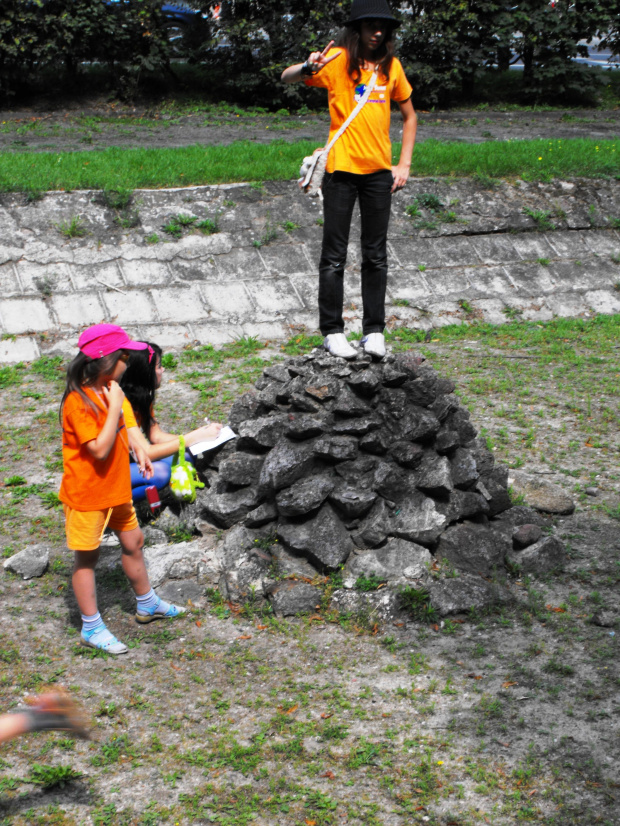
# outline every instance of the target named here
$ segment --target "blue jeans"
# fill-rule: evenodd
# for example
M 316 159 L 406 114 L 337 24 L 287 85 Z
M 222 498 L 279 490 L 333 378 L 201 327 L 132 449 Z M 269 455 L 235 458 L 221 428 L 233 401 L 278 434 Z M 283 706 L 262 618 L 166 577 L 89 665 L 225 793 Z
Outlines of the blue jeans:
M 387 169 L 364 175 L 337 171 L 325 174 L 322 187 L 324 202 L 323 242 L 319 270 L 319 316 L 321 333 L 325 335 L 344 332 L 344 323 L 342 315 L 344 293 L 343 282 L 350 228 L 355 201 L 359 197 L 361 220 L 361 240 L 362 262 L 361 270 L 363 309 L 363 333 L 383 332 L 385 324 L 385 297 L 387 281 L 387 235 L 391 203 L 392 171 Z

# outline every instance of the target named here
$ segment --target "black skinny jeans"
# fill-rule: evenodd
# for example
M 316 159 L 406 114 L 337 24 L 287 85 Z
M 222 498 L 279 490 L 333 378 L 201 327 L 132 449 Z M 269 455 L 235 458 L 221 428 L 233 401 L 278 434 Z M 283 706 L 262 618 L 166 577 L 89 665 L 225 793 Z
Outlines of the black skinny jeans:
M 322 187 L 324 202 L 324 220 L 322 249 L 319 267 L 319 312 L 321 333 L 325 335 L 344 332 L 343 309 L 343 280 L 352 214 L 356 198 L 359 197 L 361 218 L 363 333 L 383 332 L 385 323 L 385 298 L 387 279 L 387 234 L 390 212 L 393 178 L 391 170 L 383 170 L 369 174 L 356 174 L 338 171 L 325 174 Z

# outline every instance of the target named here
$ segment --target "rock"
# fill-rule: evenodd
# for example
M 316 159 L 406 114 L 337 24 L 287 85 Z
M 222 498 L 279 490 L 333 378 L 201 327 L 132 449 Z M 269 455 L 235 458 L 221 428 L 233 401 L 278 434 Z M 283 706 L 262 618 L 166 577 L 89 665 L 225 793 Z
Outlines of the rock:
M 437 559 L 450 561 L 457 569 L 488 576 L 499 570 L 504 570 L 504 561 L 506 554 L 512 551 L 512 543 L 507 533 L 499 529 L 493 529 L 481 524 L 463 523 L 448 528 L 439 539 L 436 555 Z
M 371 510 L 364 519 L 362 523 L 351 535 L 352 540 L 356 547 L 361 548 L 373 548 L 383 543 L 387 538 L 389 531 L 388 523 L 391 517 L 391 512 L 383 498 L 378 498 L 375 502 Z
M 600 492 L 598 487 L 593 486 L 588 486 L 590 487 L 586 487 L 584 491 L 586 495 L 593 497 L 594 497 L 598 496 Z
M 340 383 L 336 380 L 323 380 L 319 377 L 315 377 L 314 381 L 312 381 L 305 386 L 305 393 L 318 402 L 323 403 L 336 397 L 340 390 Z
M 532 508 L 524 506 L 514 506 L 500 513 L 495 519 L 497 522 L 515 527 L 528 524 L 543 527 L 547 527 L 551 524 L 550 519 Z
M 470 421 L 469 414 L 464 408 L 459 408 L 449 413 L 445 420 L 447 429 L 456 431 L 459 435 L 461 445 L 465 445 L 476 437 L 477 433 L 475 428 Z
M 438 511 L 446 516 L 447 520 L 451 522 L 467 518 L 471 519 L 483 516 L 489 513 L 489 505 L 482 495 L 473 491 L 468 491 L 452 490 L 447 501 L 437 501 L 435 505 Z
M 274 379 L 281 383 L 286 383 L 291 379 L 291 375 L 287 367 L 281 364 L 275 364 L 269 366 L 263 370 L 263 376 Z
M 276 497 L 277 511 L 284 516 L 300 516 L 318 508 L 332 491 L 334 487 L 334 480 L 321 476 L 312 476 L 305 479 L 301 479 L 290 487 L 280 491 Z
M 329 493 L 329 501 L 336 506 L 338 510 L 343 516 L 347 520 L 358 518 L 367 513 L 377 498 L 377 494 L 373 491 L 369 490 L 361 490 L 354 487 L 341 486 Z
M 236 525 L 226 533 L 221 551 L 221 564 L 224 569 L 232 569 L 237 567 L 250 557 L 255 557 L 267 562 L 271 562 L 271 552 L 263 546 L 269 542 L 270 536 L 269 532 L 265 530 L 250 529 L 240 525 Z
M 226 534 L 221 555 L 223 572 L 219 580 L 218 586 L 223 595 L 232 602 L 241 603 L 255 599 L 260 601 L 264 600 L 263 587 L 263 580 L 269 573 L 272 563 L 271 553 L 263 546 L 269 539 L 265 531 L 251 530 L 241 526 L 235 526 Z
M 457 577 L 437 580 L 433 579 L 428 585 L 430 603 L 440 616 L 446 616 L 468 612 L 473 609 L 479 610 L 498 603 L 507 603 L 510 599 L 509 592 L 497 585 L 489 582 L 477 575 L 461 571 Z
M 397 369 L 396 367 L 390 364 L 385 364 L 383 371 L 383 386 L 390 388 L 395 388 L 404 384 L 408 378 L 408 373 Z
M 438 453 L 443 455 L 448 453 L 459 447 L 460 443 L 460 438 L 458 432 L 454 430 L 450 430 L 446 428 L 441 428 L 438 432 L 435 439 L 435 448 Z
M 257 480 L 264 460 L 264 456 L 241 452 L 236 452 L 220 464 L 219 469 L 219 473 L 222 479 L 231 484 L 245 486 L 255 483 Z
M 439 456 L 433 451 L 427 451 L 424 455 L 421 463 L 416 472 L 416 483 L 418 488 L 424 492 L 436 496 L 447 497 L 453 489 L 453 485 L 451 473 L 451 465 L 446 456 Z
M 180 606 L 187 606 L 189 601 L 193 606 L 202 607 L 205 603 L 205 585 L 199 585 L 195 580 L 177 580 L 168 582 L 158 588 L 158 596 L 167 601 Z
M 403 387 L 411 403 L 425 407 L 430 407 L 435 401 L 437 397 L 437 388 L 438 380 L 436 374 L 413 379 L 407 382 Z
M 25 580 L 43 576 L 49 565 L 49 550 L 44 544 L 36 544 L 28 546 L 21 551 L 5 560 L 3 564 L 3 569 L 22 577 Z
M 401 420 L 398 436 L 410 441 L 423 441 L 433 436 L 438 432 L 440 425 L 439 421 L 432 412 L 421 407 L 410 405 L 405 416 Z
M 270 502 L 271 503 L 264 503 L 247 514 L 243 520 L 243 524 L 247 527 L 252 528 L 260 527 L 270 522 L 273 522 L 277 517 L 278 512 L 274 504 Z
M 353 543 L 348 533 L 332 507 L 326 502 L 315 516 L 302 522 L 295 522 L 281 519 L 277 529 L 278 537 L 293 551 L 304 555 L 320 570 L 333 570 L 345 561 L 353 547 Z
M 539 541 L 543 536 L 541 528 L 537 525 L 531 524 L 525 524 L 514 528 L 512 534 L 513 546 L 515 550 L 521 550 Z
M 305 475 L 310 468 L 314 458 L 313 452 L 314 446 L 311 441 L 297 442 L 292 442 L 283 437 L 277 443 L 265 459 L 259 479 L 259 489 L 276 491 L 289 486 Z
M 420 464 L 424 456 L 424 450 L 420 445 L 405 441 L 397 441 L 392 443 L 389 452 L 390 456 L 401 466 L 410 469 L 416 469 Z
M 244 519 L 249 512 L 253 510 L 259 505 L 261 497 L 256 488 L 248 487 L 228 493 L 213 493 L 209 492 L 201 497 L 200 501 L 202 517 L 214 522 L 220 526 L 228 528 Z
M 381 378 L 371 369 L 357 373 L 347 379 L 347 383 L 351 388 L 365 396 L 372 396 L 381 388 Z
M 380 494 L 386 499 L 399 501 L 404 498 L 412 494 L 415 488 L 415 478 L 408 474 L 404 469 L 387 462 L 379 461 L 374 474 L 373 485 L 373 489 Z
M 465 446 L 470 452 L 476 463 L 478 473 L 482 475 L 488 475 L 492 471 L 495 464 L 495 458 L 493 454 L 487 447 L 484 439 L 478 438 L 468 442 Z
M 476 483 L 476 488 L 484 495 L 488 502 L 490 515 L 494 516 L 506 510 L 512 506 L 512 502 L 508 489 L 508 473 L 507 468 L 498 465 L 493 467 L 489 474 L 480 477 Z
M 566 560 L 566 554 L 564 546 L 557 537 L 548 536 L 521 551 L 513 550 L 507 555 L 506 559 L 510 566 L 525 574 L 545 574 L 557 570 L 562 570 Z
M 400 614 L 400 600 L 398 591 L 385 588 L 377 591 L 365 592 L 343 589 L 334 592 L 329 608 L 350 616 L 360 615 L 369 626 L 376 622 L 385 622 L 393 619 Z
M 590 620 L 591 623 L 600 627 L 613 628 L 618 624 L 619 618 L 617 613 L 611 610 L 605 609 L 598 609 L 592 616 Z
M 303 440 L 320 435 L 324 430 L 324 424 L 312 416 L 301 416 L 293 417 L 285 432 L 288 437 L 295 439 Z
M 377 579 L 388 582 L 395 581 L 418 579 L 424 576 L 432 560 L 431 555 L 427 549 L 421 546 L 403 539 L 391 538 L 383 547 L 353 552 L 348 559 L 344 569 L 345 587 L 354 587 L 355 581 L 358 577 L 374 575 Z
M 466 490 L 472 487 L 478 478 L 478 473 L 475 459 L 471 452 L 465 448 L 459 447 L 455 451 L 450 460 L 451 474 L 452 480 L 455 487 Z
M 364 435 L 359 441 L 360 450 L 376 455 L 384 455 L 392 442 L 392 435 L 384 428 L 379 428 Z
M 312 580 L 319 575 L 317 571 L 303 556 L 296 556 L 290 553 L 278 542 L 271 546 L 270 550 L 272 557 L 272 571 L 274 576 L 282 577 L 291 576 L 305 577 L 307 579 Z
M 162 545 L 167 543 L 167 536 L 165 532 L 150 525 L 145 525 L 142 529 L 146 546 L 153 545 Z
M 395 513 L 391 521 L 389 529 L 390 534 L 427 546 L 434 544 L 448 524 L 448 518 L 438 510 L 433 500 L 416 491 L 412 496 L 408 498 Z
M 571 514 L 575 508 L 575 502 L 557 485 L 537 478 L 520 471 L 510 471 L 509 482 L 515 495 L 523 497 L 527 505 L 543 512 L 558 514 Z
M 304 582 L 287 580 L 271 586 L 266 593 L 276 617 L 291 616 L 303 613 L 312 613 L 321 607 L 322 592 L 319 588 Z
M 274 447 L 277 442 L 280 438 L 284 428 L 288 423 L 288 417 L 281 415 L 274 415 L 245 421 L 239 425 L 238 430 L 239 437 L 237 446 L 239 450 L 246 449 L 256 449 L 262 451 Z
M 144 548 L 143 552 L 151 587 L 156 588 L 168 579 L 188 579 L 196 577 L 199 563 L 203 554 L 202 548 L 198 542 L 185 542 L 175 544 L 157 545 Z
M 358 452 L 358 444 L 356 438 L 344 436 L 330 436 L 317 439 L 314 445 L 314 452 L 316 456 L 336 462 L 340 462 L 355 459 Z
M 241 423 L 249 419 L 253 419 L 257 415 L 260 408 L 260 403 L 255 393 L 246 393 L 234 402 L 228 415 L 228 423 L 236 433 Z
M 449 415 L 460 407 L 460 405 L 457 397 L 451 394 L 449 395 L 441 395 L 434 401 L 430 408 L 433 413 L 441 423 L 445 422 Z M 445 430 L 450 430 L 446 426 Z
M 334 412 L 340 415 L 348 417 L 356 417 L 363 416 L 369 412 L 368 404 L 355 395 L 346 385 L 340 392 L 336 398 L 333 408 Z
M 337 475 L 344 479 L 348 483 L 355 486 L 360 489 L 365 490 L 373 487 L 375 471 L 380 461 L 371 456 L 363 456 L 352 461 L 344 462 L 336 466 L 335 470 Z
M 336 422 L 333 426 L 333 432 L 337 434 L 343 435 L 362 436 L 379 427 L 380 423 L 374 416 L 369 415 L 356 418 L 351 418 Z

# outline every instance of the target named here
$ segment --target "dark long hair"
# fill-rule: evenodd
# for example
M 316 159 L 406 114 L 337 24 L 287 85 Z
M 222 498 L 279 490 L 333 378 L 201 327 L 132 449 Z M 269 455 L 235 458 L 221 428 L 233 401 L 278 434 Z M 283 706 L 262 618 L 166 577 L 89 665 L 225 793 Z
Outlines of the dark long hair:
M 147 342 L 148 348 L 143 350 L 131 351 L 130 359 L 125 372 L 121 379 L 120 384 L 132 407 L 139 425 L 149 438 L 151 427 L 155 422 L 152 413 L 156 389 L 156 366 L 162 355 L 162 349 L 155 343 Z
M 98 409 L 94 402 L 89 398 L 82 388 L 92 386 L 101 375 L 111 375 L 118 361 L 125 351 L 121 349 L 100 358 L 94 359 L 80 352 L 70 363 L 67 368 L 66 379 L 66 387 L 60 404 L 59 417 L 62 421 L 62 413 L 65 401 L 71 392 L 76 391 L 93 410 Z
M 348 56 L 348 64 L 347 69 L 348 73 L 355 83 L 360 82 L 362 62 L 360 42 L 360 22 L 346 26 L 340 33 L 337 44 L 338 47 L 346 49 Z M 377 68 L 387 82 L 394 55 L 393 34 L 394 28 L 388 25 L 384 39 L 376 53 Z

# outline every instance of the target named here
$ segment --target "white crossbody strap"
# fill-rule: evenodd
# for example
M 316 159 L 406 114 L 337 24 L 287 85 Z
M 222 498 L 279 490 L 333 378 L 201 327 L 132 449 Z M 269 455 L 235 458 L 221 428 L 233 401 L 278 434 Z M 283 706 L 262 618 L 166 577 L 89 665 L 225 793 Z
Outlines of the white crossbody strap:
M 350 114 L 327 145 L 323 151 L 327 155 L 335 143 L 348 127 L 353 120 L 359 113 L 368 100 L 376 84 L 378 76 L 377 70 L 372 75 L 362 97 L 355 108 Z

